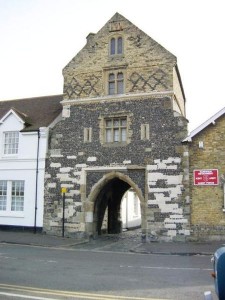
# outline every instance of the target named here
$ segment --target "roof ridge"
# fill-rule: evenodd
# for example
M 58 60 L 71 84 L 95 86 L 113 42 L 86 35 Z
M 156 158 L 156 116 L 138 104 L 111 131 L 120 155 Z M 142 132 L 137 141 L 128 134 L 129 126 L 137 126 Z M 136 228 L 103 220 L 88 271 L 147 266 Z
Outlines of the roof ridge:
M 185 142 L 191 142 L 193 137 L 203 130 L 209 125 L 212 124 L 214 125 L 216 120 L 224 114 L 225 114 L 225 107 L 224 107 L 216 113 L 211 117 L 204 122 L 195 129 L 191 131 L 189 135 L 182 141 Z

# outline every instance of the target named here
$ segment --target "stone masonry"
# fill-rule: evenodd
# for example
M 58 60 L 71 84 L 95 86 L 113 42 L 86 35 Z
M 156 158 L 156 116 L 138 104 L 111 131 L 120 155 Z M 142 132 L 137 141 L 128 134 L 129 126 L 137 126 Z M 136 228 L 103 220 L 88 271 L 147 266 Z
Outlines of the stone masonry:
M 142 236 L 147 239 L 156 238 L 167 240 L 185 240 L 190 234 L 190 214 L 188 192 L 188 163 L 187 146 L 180 142 L 187 136 L 187 121 L 185 117 L 185 100 L 176 61 L 176 57 L 144 33 L 117 12 L 103 27 L 98 33 L 88 35 L 86 45 L 68 64 L 63 70 L 64 82 L 63 120 L 56 125 L 50 134 L 48 158 L 46 164 L 44 223 L 44 231 L 60 235 L 62 224 L 62 201 L 61 188 L 66 187 L 65 228 L 66 235 L 79 236 L 93 236 L 101 234 L 102 221 L 106 210 L 108 213 L 108 233 L 118 233 L 121 229 L 119 210 L 122 196 L 129 188 L 133 188 L 140 199 L 142 220 Z M 112 48 L 114 41 L 116 46 L 122 39 L 122 48 L 114 55 Z M 122 78 L 122 79 L 111 83 L 109 78 Z M 109 92 L 111 88 L 116 89 L 113 95 Z M 119 93 L 116 90 L 122 87 L 123 91 Z M 109 143 L 108 138 L 113 139 Z

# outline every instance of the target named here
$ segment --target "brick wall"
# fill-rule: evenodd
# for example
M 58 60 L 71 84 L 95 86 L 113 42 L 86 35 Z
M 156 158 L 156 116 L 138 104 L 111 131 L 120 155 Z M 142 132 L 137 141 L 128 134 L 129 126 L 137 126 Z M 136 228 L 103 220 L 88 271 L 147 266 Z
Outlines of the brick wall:
M 225 141 L 224 137 L 225 127 L 225 119 L 223 115 L 222 117 L 215 121 L 215 125 L 211 124 L 193 138 L 192 142 L 189 145 L 190 153 L 190 187 L 191 209 L 191 223 L 193 234 L 196 239 L 218 239 L 223 238 L 225 231 L 225 212 L 223 212 L 224 201 L 223 198 L 223 184 L 220 177 L 225 173 Z M 193 181 L 193 171 L 196 169 L 218 169 L 219 173 L 219 185 L 215 186 L 194 186 Z M 203 148 L 199 148 L 199 142 L 203 142 Z

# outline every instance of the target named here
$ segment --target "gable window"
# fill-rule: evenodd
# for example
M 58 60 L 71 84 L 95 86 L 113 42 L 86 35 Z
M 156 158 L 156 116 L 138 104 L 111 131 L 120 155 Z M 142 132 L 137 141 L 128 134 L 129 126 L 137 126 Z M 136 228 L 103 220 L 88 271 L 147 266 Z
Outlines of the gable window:
M 109 79 L 108 83 L 109 89 L 109 95 L 111 95 L 115 94 L 115 74 L 111 73 L 110 75 L 109 73 Z
M 11 131 L 9 132 L 5 132 L 4 135 L 4 154 L 8 155 L 17 154 L 18 152 L 19 136 L 19 132 L 15 131 Z
M 0 181 L 0 211 L 7 211 L 20 212 L 24 210 L 24 181 L 20 180 L 13 181 L 1 180 Z
M 117 54 L 122 54 L 123 52 L 123 42 L 122 37 L 119 37 L 117 40 Z
M 121 117 L 117 118 L 109 118 L 105 119 L 105 142 L 108 143 L 115 143 L 120 142 L 120 143 L 128 141 L 127 140 L 127 118 L 125 117 Z
M 117 72 L 119 73 L 111 73 L 109 74 L 108 83 L 108 91 L 109 95 L 119 94 L 123 94 L 124 92 L 124 76 L 122 72 Z
M 123 38 L 121 37 L 113 37 L 112 39 L 111 37 L 110 44 L 110 55 L 119 55 L 123 54 Z
M 116 42 L 115 38 L 112 38 L 110 42 L 110 55 L 115 55 L 116 51 L 115 44 L 116 46 Z

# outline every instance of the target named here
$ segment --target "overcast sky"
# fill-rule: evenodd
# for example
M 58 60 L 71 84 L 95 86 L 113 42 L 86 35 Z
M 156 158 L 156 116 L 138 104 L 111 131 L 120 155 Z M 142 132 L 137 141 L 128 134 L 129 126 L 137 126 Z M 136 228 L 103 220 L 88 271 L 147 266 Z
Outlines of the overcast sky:
M 177 57 L 181 77 L 186 97 L 186 109 L 189 122 L 189 131 L 194 129 L 225 106 L 225 97 L 223 93 L 225 82 L 225 15 L 225 0 L 141 0 L 135 1 L 125 0 L 0 0 L 0 100 L 12 99 L 59 94 L 63 92 L 63 84 L 62 69 L 86 43 L 86 36 L 91 32 L 96 33 L 117 11 L 154 39 Z

